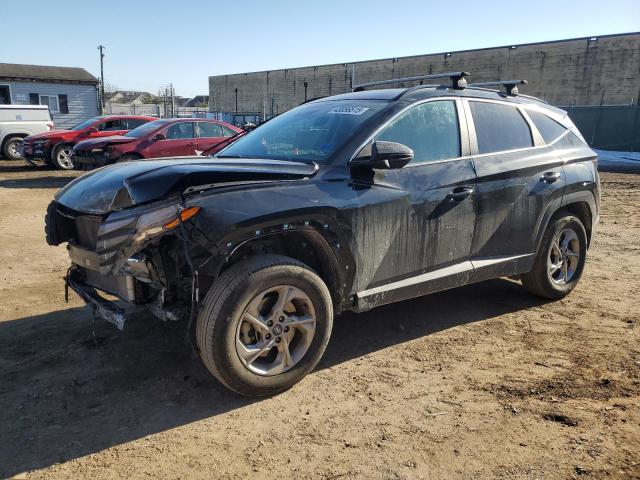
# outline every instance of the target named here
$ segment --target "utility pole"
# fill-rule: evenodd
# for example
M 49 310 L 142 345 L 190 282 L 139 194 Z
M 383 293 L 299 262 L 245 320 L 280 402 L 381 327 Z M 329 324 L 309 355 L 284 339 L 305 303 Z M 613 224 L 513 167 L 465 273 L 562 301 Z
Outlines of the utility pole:
M 170 84 L 171 104 L 172 116 L 174 117 L 178 116 L 177 115 L 175 111 L 175 98 L 173 85 L 171 82 Z
M 103 59 L 105 55 L 103 51 L 105 47 L 102 44 L 97 47 L 100 52 L 100 72 L 101 77 L 100 82 L 100 112 L 102 115 L 104 108 L 105 104 L 104 99 L 104 80 L 103 63 Z

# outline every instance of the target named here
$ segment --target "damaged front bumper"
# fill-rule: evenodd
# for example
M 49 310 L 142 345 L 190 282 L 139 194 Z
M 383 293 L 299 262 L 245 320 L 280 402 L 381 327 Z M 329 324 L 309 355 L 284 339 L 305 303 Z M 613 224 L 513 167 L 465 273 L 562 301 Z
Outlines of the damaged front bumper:
M 110 160 L 103 150 L 99 149 L 95 149 L 90 151 L 84 150 L 74 150 L 72 159 L 77 169 L 87 171 L 102 167 L 110 163 Z
M 92 309 L 94 316 L 114 324 L 119 330 L 123 330 L 127 315 L 127 311 L 119 306 L 114 302 L 106 299 L 99 294 L 96 288 L 86 284 L 77 279 L 77 270 L 71 268 L 65 279 L 65 300 L 68 300 L 68 290 L 70 289 L 77 293 Z
M 47 241 L 53 245 L 67 242 L 67 249 L 72 265 L 65 279 L 66 295 L 70 289 L 77 293 L 92 309 L 95 316 L 115 324 L 120 330 L 132 312 L 149 311 L 164 321 L 174 321 L 182 319 L 188 310 L 189 293 L 184 291 L 192 287 L 193 277 L 191 269 L 180 260 L 185 251 L 181 243 L 188 234 L 191 225 L 181 226 L 181 222 L 189 220 L 196 210 L 176 203 L 147 206 L 131 211 L 99 215 L 74 211 L 54 201 L 48 208 L 46 219 Z
M 48 162 L 51 157 L 51 146 L 48 142 L 41 140 L 36 141 L 23 141 L 22 146 L 22 155 L 24 160 L 28 163 L 34 166 L 38 166 L 47 162 Z

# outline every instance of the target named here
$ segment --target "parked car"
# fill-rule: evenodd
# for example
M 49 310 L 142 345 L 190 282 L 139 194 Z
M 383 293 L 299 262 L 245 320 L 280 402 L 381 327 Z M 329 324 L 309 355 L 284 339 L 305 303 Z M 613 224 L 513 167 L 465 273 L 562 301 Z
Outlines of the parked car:
M 8 105 L 0 104 L 0 152 L 8 159 L 14 160 L 22 158 L 22 142 L 25 137 L 39 134 L 51 131 L 54 125 L 47 105 Z
M 461 72 L 451 85 L 363 91 L 329 97 L 296 107 L 251 131 L 212 158 L 200 161 L 160 160 L 118 164 L 86 174 L 58 191 L 46 214 L 47 241 L 51 246 L 67 242 L 72 264 L 65 283 L 91 305 L 95 313 L 122 328 L 129 313 L 97 292 L 108 292 L 138 308 L 145 307 L 163 320 L 188 318 L 187 329 L 193 320 L 201 359 L 213 375 L 232 390 L 248 396 L 270 395 L 291 387 L 314 368 L 328 344 L 334 316 L 345 311 L 364 311 L 385 304 L 501 276 L 518 277 L 529 291 L 544 298 L 559 299 L 570 293 L 580 280 L 599 213 L 600 195 L 597 159 L 565 112 L 534 98 L 464 85 Z
M 190 119 L 165 119 L 152 121 L 123 135 L 112 136 L 96 139 L 92 139 L 81 142 L 74 147 L 73 154 L 74 162 L 87 171 L 110 163 L 134 160 L 174 156 L 185 156 L 194 155 L 206 151 L 210 154 L 219 150 L 229 143 L 228 139 L 233 138 L 243 130 L 228 123 L 212 120 L 188 118 Z
M 74 165 L 71 156 L 74 145 L 79 142 L 88 139 L 123 134 L 155 119 L 154 117 L 126 115 L 108 115 L 89 119 L 75 126 L 69 130 L 55 130 L 45 133 L 26 137 L 23 141 L 22 147 L 25 160 L 32 162 L 41 162 L 52 165 L 57 168 L 66 170 L 73 169 Z
M 231 136 L 227 137 L 221 141 L 217 143 L 215 143 L 207 149 L 202 151 L 200 154 L 202 156 L 212 156 L 224 148 L 240 138 L 249 132 L 238 127 L 240 131 Z

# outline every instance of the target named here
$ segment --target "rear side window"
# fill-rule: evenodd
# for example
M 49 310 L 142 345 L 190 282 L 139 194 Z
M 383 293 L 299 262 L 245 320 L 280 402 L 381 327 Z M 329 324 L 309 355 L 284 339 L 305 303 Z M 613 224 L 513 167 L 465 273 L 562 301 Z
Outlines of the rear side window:
M 460 144 L 458 120 L 454 101 L 446 101 L 434 101 L 421 104 L 411 108 L 394 120 L 377 135 L 376 140 L 396 142 L 410 147 L 414 152 L 414 162 L 434 161 L 460 157 Z
M 222 127 L 224 132 L 224 136 L 227 137 L 229 137 L 234 135 L 238 132 L 236 132 L 226 127 Z
M 567 130 L 557 122 L 541 112 L 528 110 L 527 113 L 544 139 L 545 143 L 550 144 L 559 137 Z
M 140 126 L 148 122 L 146 119 L 135 119 L 129 118 L 128 120 L 127 118 L 128 129 L 131 130 Z
M 494 103 L 484 102 L 474 102 L 469 102 L 475 126 L 479 153 L 483 154 L 529 147 L 533 146 L 531 133 L 528 125 L 516 107 Z
M 199 122 L 199 136 L 206 138 L 219 137 L 223 137 L 223 131 L 221 126 L 217 124 L 205 122 Z

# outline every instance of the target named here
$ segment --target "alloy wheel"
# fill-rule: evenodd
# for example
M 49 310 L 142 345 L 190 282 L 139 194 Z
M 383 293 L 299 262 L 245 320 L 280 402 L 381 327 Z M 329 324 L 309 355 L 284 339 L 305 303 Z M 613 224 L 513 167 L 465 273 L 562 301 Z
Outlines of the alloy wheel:
M 312 342 L 316 328 L 316 317 L 312 302 L 307 294 L 298 288 L 288 285 L 278 285 L 261 292 L 252 299 L 244 310 L 238 323 L 236 334 L 236 350 L 241 363 L 250 371 L 261 376 L 270 376 L 283 373 L 291 369 L 304 357 Z
M 71 169 L 75 167 L 71 158 L 72 153 L 72 149 L 68 147 L 64 147 L 59 149 L 56 156 L 57 163 L 64 169 Z
M 576 273 L 579 263 L 581 251 L 579 239 L 577 234 L 573 229 L 567 228 L 558 232 L 553 239 L 547 262 L 549 276 L 554 283 L 560 285 L 566 285 L 572 281 Z

